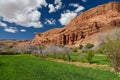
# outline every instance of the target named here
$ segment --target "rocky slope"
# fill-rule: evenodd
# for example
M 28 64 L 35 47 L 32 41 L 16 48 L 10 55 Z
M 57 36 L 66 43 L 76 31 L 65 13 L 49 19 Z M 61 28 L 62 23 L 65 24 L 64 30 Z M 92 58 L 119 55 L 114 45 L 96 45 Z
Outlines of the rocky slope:
M 67 25 L 63 28 L 61 28 L 53 29 L 43 33 L 36 34 L 35 38 L 33 40 L 23 43 L 20 44 L 23 45 L 30 44 L 39 45 L 43 44 L 48 45 L 76 45 L 88 43 L 88 42 L 91 43 L 97 44 L 98 42 L 95 37 L 96 37 L 96 34 L 100 33 L 105 32 L 105 31 L 117 26 L 120 26 L 120 3 L 118 2 L 109 2 L 111 3 L 104 4 L 91 9 L 83 13 L 76 17 Z

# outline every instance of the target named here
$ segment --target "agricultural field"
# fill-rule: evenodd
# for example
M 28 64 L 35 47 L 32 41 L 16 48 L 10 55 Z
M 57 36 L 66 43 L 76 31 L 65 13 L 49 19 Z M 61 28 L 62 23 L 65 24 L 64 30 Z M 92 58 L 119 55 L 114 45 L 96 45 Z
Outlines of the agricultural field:
M 0 55 L 0 80 L 119 80 L 118 75 L 115 74 L 115 73 L 108 71 L 96 69 L 88 68 L 79 67 L 72 65 L 61 63 L 51 61 L 40 58 L 35 57 L 26 55 Z

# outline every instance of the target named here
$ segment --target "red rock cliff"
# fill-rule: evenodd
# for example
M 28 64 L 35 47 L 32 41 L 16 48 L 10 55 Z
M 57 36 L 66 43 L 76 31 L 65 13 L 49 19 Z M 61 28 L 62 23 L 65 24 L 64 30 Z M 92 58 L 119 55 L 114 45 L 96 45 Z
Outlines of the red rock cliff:
M 98 33 L 104 32 L 105 30 L 109 30 L 109 29 L 114 27 L 116 26 L 120 26 L 120 3 L 118 2 L 110 2 L 110 3 L 98 6 L 95 8 L 93 8 L 83 13 L 76 17 L 67 25 L 63 28 L 59 28 L 50 30 L 46 32 L 37 34 L 36 35 L 34 39 L 28 42 L 30 44 L 39 45 L 43 44 L 48 45 L 74 45 L 82 43 L 82 44 L 90 42 L 93 43 L 95 43 L 96 40 L 93 38 L 93 34 L 94 35 Z

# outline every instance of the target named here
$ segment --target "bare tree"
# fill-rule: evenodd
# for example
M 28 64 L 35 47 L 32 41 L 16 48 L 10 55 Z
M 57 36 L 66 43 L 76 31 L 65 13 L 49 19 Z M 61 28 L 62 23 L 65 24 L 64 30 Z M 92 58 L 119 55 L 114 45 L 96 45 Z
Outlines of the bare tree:
M 26 53 L 31 54 L 32 54 L 33 51 L 37 49 L 36 46 L 35 46 L 31 44 L 28 45 L 24 47 Z
M 71 59 L 70 55 L 72 51 L 71 50 L 68 46 L 64 46 L 63 48 L 66 55 L 67 55 L 69 62 Z

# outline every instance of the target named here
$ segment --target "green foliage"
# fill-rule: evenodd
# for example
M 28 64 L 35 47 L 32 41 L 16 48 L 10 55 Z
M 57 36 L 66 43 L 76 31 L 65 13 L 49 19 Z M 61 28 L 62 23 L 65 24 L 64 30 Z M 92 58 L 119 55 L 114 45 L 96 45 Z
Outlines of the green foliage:
M 120 39 L 116 39 L 114 40 L 108 40 L 102 47 L 107 56 L 108 60 L 109 61 L 111 65 L 114 69 L 116 72 L 120 72 Z
M 79 46 L 80 51 L 83 47 L 83 45 L 81 43 Z
M 90 49 L 87 53 L 87 55 L 85 56 L 87 60 L 91 65 L 92 61 L 92 60 L 95 54 L 95 52 L 91 50 Z
M 104 54 L 102 49 L 101 48 L 97 50 L 96 53 L 100 54 Z
M 84 46 L 88 49 L 90 49 L 94 47 L 94 44 L 88 43 Z
M 78 48 L 76 47 L 71 47 L 72 52 L 78 52 Z
M 112 72 L 96 69 L 88 68 L 79 67 L 72 65 L 64 64 L 62 63 L 54 62 L 42 59 L 31 57 L 33 56 L 24 56 L 26 55 L 20 56 L 1 56 L 0 54 L 0 80 L 116 80 L 114 79 L 118 80 L 118 75 L 117 75 Z

